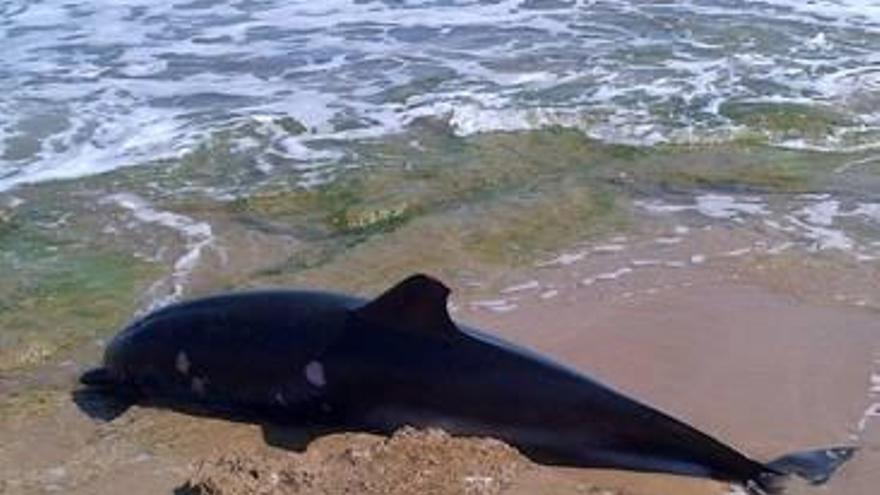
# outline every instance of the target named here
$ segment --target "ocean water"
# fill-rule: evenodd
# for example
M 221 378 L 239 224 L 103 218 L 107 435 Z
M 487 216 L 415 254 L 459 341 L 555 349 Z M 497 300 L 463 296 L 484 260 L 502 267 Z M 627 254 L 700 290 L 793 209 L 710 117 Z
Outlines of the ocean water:
M 685 1 L 603 0 L 286 0 L 159 2 L 143 0 L 3 0 L 0 9 L 0 190 L 52 179 L 78 177 L 181 155 L 222 130 L 249 126 L 250 132 L 235 136 L 240 149 L 252 148 L 265 174 L 280 166 L 309 171 L 334 166 L 348 153 L 345 142 L 397 133 L 424 116 L 439 119 L 461 134 L 552 126 L 574 127 L 600 140 L 648 145 L 665 142 L 725 141 L 747 133 L 761 135 L 774 145 L 834 151 L 871 148 L 880 144 L 880 0 L 691 0 Z M 293 133 L 283 118 L 293 118 L 302 128 Z M 798 131 L 819 121 L 821 128 Z

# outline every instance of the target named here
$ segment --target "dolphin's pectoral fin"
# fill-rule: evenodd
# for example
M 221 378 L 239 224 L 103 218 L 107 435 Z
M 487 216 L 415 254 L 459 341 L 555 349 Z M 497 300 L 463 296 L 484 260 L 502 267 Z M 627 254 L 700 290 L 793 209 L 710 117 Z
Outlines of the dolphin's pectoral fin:
M 454 335 L 459 331 L 448 313 L 447 300 L 451 290 L 441 282 L 427 275 L 417 274 L 407 278 L 362 307 L 354 311 L 356 315 L 373 324 L 403 332 L 419 332 L 440 336 Z

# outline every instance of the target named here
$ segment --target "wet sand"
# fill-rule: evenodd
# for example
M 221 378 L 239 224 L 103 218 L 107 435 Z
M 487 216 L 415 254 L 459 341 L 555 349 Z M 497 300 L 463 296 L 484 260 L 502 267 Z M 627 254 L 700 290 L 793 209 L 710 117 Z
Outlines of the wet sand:
M 649 404 L 683 420 L 758 459 L 767 461 L 786 453 L 829 445 L 860 445 L 861 451 L 825 488 L 832 493 L 866 495 L 876 492 L 880 419 L 870 413 L 880 397 L 870 383 L 880 371 L 880 320 L 876 309 L 867 309 L 865 299 L 844 297 L 837 293 L 847 288 L 876 299 L 878 280 L 872 266 L 854 267 L 843 262 L 801 253 L 782 255 L 772 239 L 740 235 L 733 229 L 705 229 L 686 233 L 676 242 L 666 242 L 671 236 L 590 248 L 590 254 L 574 263 L 557 264 L 538 272 L 539 288 L 512 292 L 516 308 L 509 311 L 486 310 L 481 306 L 464 305 L 462 319 L 499 331 L 514 341 L 537 348 Z M 654 484 L 662 477 L 645 477 L 583 470 L 566 474 L 578 478 L 585 476 L 640 493 L 668 493 Z M 682 482 L 676 493 L 717 493 L 717 487 Z
M 573 299 L 541 303 L 541 308 L 528 307 L 517 313 L 476 317 L 491 328 L 504 328 L 506 336 L 546 352 L 636 397 L 680 418 L 759 459 L 768 460 L 782 454 L 813 447 L 854 443 L 862 444 L 862 452 L 832 481 L 835 493 L 864 494 L 874 493 L 866 479 L 880 458 L 876 452 L 878 433 L 872 422 L 860 435 L 857 426 L 868 404 L 867 387 L 875 351 L 880 343 L 876 315 L 805 304 L 792 298 L 749 285 L 710 281 L 624 303 L 590 305 Z M 624 482 L 653 491 L 648 484 L 634 479 Z M 714 488 L 696 489 L 693 493 L 717 493 Z M 569 475 L 594 477 L 594 472 Z M 626 477 L 616 472 L 611 478 Z
M 861 450 L 824 489 L 798 488 L 791 492 L 872 495 L 880 482 L 880 419 L 865 413 L 880 396 L 870 394 L 872 373 L 880 373 L 880 323 L 876 310 L 834 297 L 834 287 L 811 288 L 808 294 L 770 284 L 761 267 L 775 264 L 762 253 L 773 246 L 742 233 L 705 230 L 679 242 L 658 242 L 656 237 L 580 247 L 590 254 L 501 275 L 476 291 L 458 290 L 453 301 L 456 319 L 497 332 L 504 337 L 538 349 L 678 417 L 761 460 L 821 445 L 858 444 Z M 313 485 L 273 484 L 269 493 L 343 493 L 363 481 L 359 493 L 407 493 L 405 482 L 413 472 L 423 473 L 428 493 L 504 493 L 509 494 L 606 493 L 636 495 L 716 495 L 730 491 L 727 485 L 699 479 L 608 470 L 566 469 L 538 466 L 490 441 L 440 442 L 398 442 L 352 434 L 333 435 L 309 444 L 304 455 L 266 445 L 266 434 L 257 426 L 136 407 L 111 423 L 101 424 L 84 417 L 65 393 L 57 395 L 57 412 L 0 421 L 0 493 L 169 494 L 186 481 L 227 480 L 224 493 L 253 493 L 232 482 L 228 471 L 243 462 L 254 462 L 263 474 L 308 472 L 309 466 L 326 466 Z M 339 457 L 361 443 L 390 454 L 359 470 L 363 479 L 323 483 L 349 468 Z M 874 272 L 831 260 L 826 266 L 828 280 L 846 276 L 870 289 Z M 822 272 L 793 258 L 780 267 L 790 280 L 821 277 Z M 466 461 L 475 450 L 489 453 L 482 468 Z M 465 486 L 448 480 L 478 480 Z M 434 459 L 429 467 L 417 462 L 422 458 Z M 97 360 L 99 348 L 84 353 Z

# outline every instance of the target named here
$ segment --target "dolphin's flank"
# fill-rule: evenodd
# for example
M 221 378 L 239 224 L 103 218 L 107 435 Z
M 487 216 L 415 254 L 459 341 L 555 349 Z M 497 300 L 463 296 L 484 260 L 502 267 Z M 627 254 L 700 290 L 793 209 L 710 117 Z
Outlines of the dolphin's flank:
M 141 402 L 237 413 L 247 416 L 348 428 L 390 431 L 406 425 L 443 428 L 453 434 L 491 436 L 512 444 L 538 462 L 586 467 L 604 467 L 700 476 L 742 484 L 753 493 L 781 493 L 786 478 L 793 475 L 821 485 L 856 451 L 853 447 L 828 448 L 789 455 L 768 463 L 758 462 L 681 421 L 626 396 L 570 368 L 481 331 L 453 322 L 447 311 L 448 287 L 427 275 L 413 275 L 371 301 L 345 295 L 311 291 L 265 291 L 220 295 L 168 306 L 134 322 L 113 339 L 106 350 L 103 366 L 80 377 L 87 391 L 115 398 L 120 405 Z

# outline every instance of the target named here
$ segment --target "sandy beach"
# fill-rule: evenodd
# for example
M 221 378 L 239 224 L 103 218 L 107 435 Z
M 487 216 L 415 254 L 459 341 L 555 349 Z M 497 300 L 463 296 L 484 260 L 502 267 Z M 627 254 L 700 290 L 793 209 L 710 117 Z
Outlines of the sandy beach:
M 451 303 L 455 318 L 543 352 L 687 422 L 761 460 L 804 449 L 833 445 L 859 445 L 861 450 L 827 486 L 818 489 L 796 486 L 792 492 L 871 495 L 876 485 L 880 442 L 874 381 L 880 372 L 880 337 L 877 314 L 864 300 L 878 295 L 867 291 L 862 299 L 833 294 L 843 278 L 851 290 L 874 287 L 876 273 L 827 257 L 821 270 L 809 258 L 773 254 L 773 244 L 735 228 L 691 230 L 673 244 L 655 232 L 639 237 L 576 245 L 561 255 L 480 283 L 463 277 Z M 253 425 L 189 416 L 170 411 L 136 407 L 108 424 L 88 419 L 67 396 L 77 372 L 100 354 L 94 345 L 54 378 L 64 386 L 45 400 L 52 405 L 38 414 L 7 415 L 1 425 L 0 470 L 2 493 L 25 494 L 52 492 L 91 494 L 218 493 L 500 493 L 511 494 L 606 493 L 633 495 L 712 495 L 730 492 L 730 486 L 708 480 L 621 471 L 559 468 L 534 464 L 511 448 L 490 439 L 450 439 L 441 432 L 405 431 L 390 439 L 355 433 L 338 433 L 305 442 L 300 431 L 269 431 Z M 779 279 L 789 280 L 789 289 L 780 288 Z
M 880 5 L 877 0 L 573 1 L 545 0 L 113 1 L 16 0 L 0 3 L 0 111 L 0 495 L 340 495 L 744 495 L 742 488 L 709 480 L 656 474 L 542 465 L 493 438 L 453 438 L 442 431 L 404 428 L 388 436 L 257 424 L 136 405 L 111 420 L 92 419 L 77 378 L 100 363 L 109 341 L 133 320 L 169 304 L 216 293 L 276 288 L 335 291 L 370 299 L 414 273 L 430 274 L 452 288 L 449 311 L 455 320 L 539 351 L 711 435 L 761 462 L 806 449 L 856 445 L 858 453 L 823 487 L 791 483 L 788 495 L 877 495 L 880 484 Z

